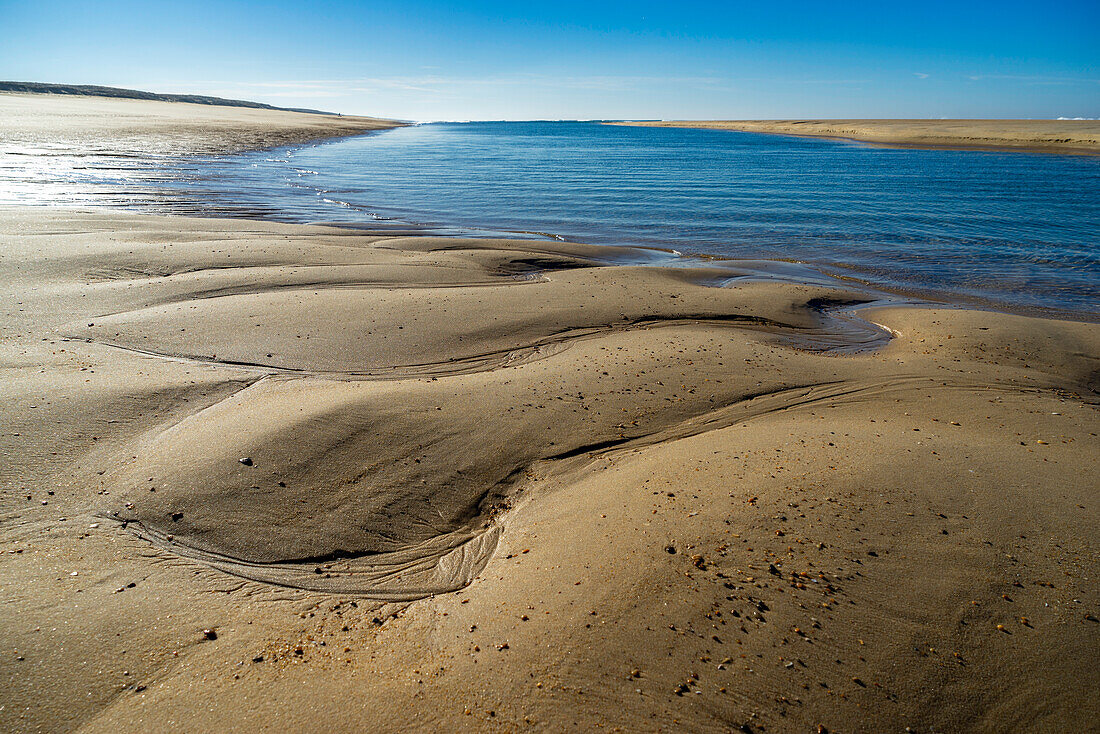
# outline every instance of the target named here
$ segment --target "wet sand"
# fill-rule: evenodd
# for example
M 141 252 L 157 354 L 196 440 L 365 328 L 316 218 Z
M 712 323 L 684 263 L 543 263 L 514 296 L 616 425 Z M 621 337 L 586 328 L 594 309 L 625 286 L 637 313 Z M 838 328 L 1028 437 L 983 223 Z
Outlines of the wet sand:
M 854 333 L 821 305 L 862 299 L 858 292 L 766 281 L 708 288 L 713 272 L 603 264 L 604 249 L 534 242 L 388 237 L 334 228 L 8 208 L 0 232 L 7 305 L 3 340 L 4 576 L 3 727 L 8 730 L 282 727 L 291 729 L 593 727 L 723 730 L 747 722 L 756 730 L 1029 729 L 1084 728 L 1095 717 L 1097 456 L 1096 371 L 1100 327 L 953 309 L 879 308 L 859 313 L 895 336 L 881 349 L 841 355 L 832 350 L 850 340 L 882 341 L 878 328 Z
M 698 268 L 641 266 L 638 251 L 533 240 L 464 240 L 316 226 L 15 207 L 0 209 L 0 275 L 6 295 L 0 339 L 1 562 L 0 727 L 7 731 L 118 730 L 473 731 L 615 727 L 635 731 L 1087 730 L 1097 718 L 1100 593 L 1096 585 L 1100 325 L 956 309 L 857 305 L 871 297 L 850 287 L 760 279 L 734 262 Z
M 886 119 L 882 120 L 797 120 L 713 121 L 661 121 L 613 123 L 633 126 L 701 128 L 854 140 L 885 147 L 977 150 L 1008 150 L 1095 155 L 1100 153 L 1100 121 L 1090 120 L 925 120 Z

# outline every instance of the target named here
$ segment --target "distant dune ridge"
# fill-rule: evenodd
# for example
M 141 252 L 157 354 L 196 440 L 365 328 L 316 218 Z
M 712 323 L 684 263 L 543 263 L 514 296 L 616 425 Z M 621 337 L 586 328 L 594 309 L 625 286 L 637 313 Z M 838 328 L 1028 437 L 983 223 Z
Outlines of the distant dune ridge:
M 1100 472 L 1100 325 L 931 306 L 873 305 L 856 284 L 785 283 L 737 261 L 702 267 L 615 266 L 639 251 L 554 241 L 428 237 L 417 233 L 38 207 L 0 208 L 0 530 L 4 603 L 0 605 L 0 731 L 668 731 L 673 732 L 1090 731 L 1100 716 L 1100 590 L 1096 582 Z M 0 93 L 0 135 L 39 143 L 182 153 L 349 133 L 342 117 L 158 101 Z
M 984 150 L 1012 150 L 1100 155 L 1100 120 L 1005 120 L 983 119 L 963 120 L 885 119 L 817 120 L 798 120 L 631 121 L 611 123 L 631 126 L 715 129 L 815 137 L 850 139 L 888 147 L 934 148 Z
M 180 95 L 161 95 L 102 87 L 8 83 L 9 91 L 0 90 L 0 140 L 10 146 L 65 148 L 73 151 L 105 149 L 134 154 L 219 154 L 297 144 L 401 126 L 407 123 L 395 120 L 276 108 L 263 104 Z M 99 90 L 93 92 L 60 90 Z
M 300 108 L 285 108 L 257 102 L 191 94 L 166 94 L 98 85 L 80 85 L 31 82 L 0 81 L 0 92 L 13 92 L 86 96 L 96 96 L 120 99 L 140 99 L 153 101 L 174 102 L 288 111 L 317 114 L 335 114 L 312 109 Z

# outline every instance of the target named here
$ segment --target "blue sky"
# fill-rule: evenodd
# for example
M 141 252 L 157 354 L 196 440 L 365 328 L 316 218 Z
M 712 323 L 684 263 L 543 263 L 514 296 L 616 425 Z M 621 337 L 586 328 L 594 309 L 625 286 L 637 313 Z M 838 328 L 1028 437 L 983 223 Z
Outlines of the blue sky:
M 355 2 L 143 2 L 44 0 L 21 2 L 0 0 L 0 79 L 100 84 L 169 92 L 201 93 L 337 111 L 421 120 L 603 118 L 737 119 L 810 117 L 1100 117 L 1100 1 L 821 2 L 573 2 L 430 2 L 419 0 Z

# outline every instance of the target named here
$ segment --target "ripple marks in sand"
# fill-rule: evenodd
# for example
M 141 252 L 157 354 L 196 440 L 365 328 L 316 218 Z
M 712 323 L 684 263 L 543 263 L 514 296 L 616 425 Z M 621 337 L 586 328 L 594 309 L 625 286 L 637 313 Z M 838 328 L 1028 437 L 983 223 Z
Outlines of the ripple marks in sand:
M 183 352 L 169 352 L 145 349 L 87 336 L 67 335 L 65 340 L 101 345 L 118 350 L 157 358 L 257 370 L 270 374 L 354 379 L 401 380 L 422 377 L 444 377 L 485 372 L 541 360 L 564 351 L 577 341 L 627 330 L 690 326 L 722 326 L 770 335 L 780 344 L 794 349 L 824 354 L 849 355 L 872 352 L 884 347 L 893 337 L 890 331 L 847 310 L 839 309 L 820 312 L 820 324 L 811 328 L 799 328 L 772 321 L 739 315 L 719 316 L 695 315 L 684 317 L 644 317 L 615 324 L 569 328 L 529 343 L 467 356 L 451 357 L 444 361 L 388 365 L 375 369 L 351 370 L 332 370 L 290 367 L 255 361 L 221 359 Z
M 381 601 L 410 601 L 459 590 L 470 584 L 487 563 L 496 547 L 501 531 L 499 526 L 443 534 L 398 551 L 368 554 L 345 554 L 337 552 L 325 557 L 270 563 L 253 562 L 175 542 L 173 537 L 138 523 L 123 523 L 124 528 L 153 545 L 183 558 L 198 562 L 226 573 L 258 582 L 316 592 L 350 594 Z

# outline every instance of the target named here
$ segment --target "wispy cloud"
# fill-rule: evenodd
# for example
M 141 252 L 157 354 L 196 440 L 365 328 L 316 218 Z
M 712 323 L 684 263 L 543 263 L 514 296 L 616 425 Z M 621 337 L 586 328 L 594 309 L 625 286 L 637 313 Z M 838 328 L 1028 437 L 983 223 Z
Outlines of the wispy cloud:
M 395 77 L 361 77 L 341 79 L 280 80 L 256 82 L 232 82 L 221 80 L 196 80 L 175 82 L 171 85 L 176 92 L 181 88 L 222 96 L 239 96 L 336 98 L 396 91 L 432 95 L 460 94 L 462 90 L 517 87 L 553 90 L 582 90 L 612 92 L 627 92 L 643 90 L 659 86 L 687 86 L 714 91 L 728 91 L 729 80 L 713 76 L 612 75 L 570 76 L 520 73 L 489 76 L 466 76 L 452 77 L 433 74 Z M 832 83 L 828 81 L 808 80 L 804 83 Z
M 331 96 L 342 96 L 353 93 L 372 92 L 382 89 L 397 89 L 410 91 L 427 92 L 434 91 L 436 87 L 450 83 L 449 79 L 443 77 L 427 75 L 422 77 L 404 77 L 378 78 L 368 77 L 349 79 L 296 80 L 255 82 L 195 82 L 199 84 L 220 84 L 261 91 L 274 90 L 290 93 L 305 91 L 323 92 Z
M 483 81 L 490 84 L 526 84 L 533 83 L 545 87 L 569 89 L 583 89 L 605 91 L 630 91 L 640 88 L 658 85 L 686 85 L 700 87 L 712 87 L 725 84 L 728 80 L 716 77 L 702 76 L 634 76 L 626 75 L 570 76 L 554 76 L 527 74 L 522 74 L 511 77 L 500 77 Z
M 874 80 L 866 78 L 856 79 L 816 78 L 793 78 L 771 77 L 742 77 L 738 76 L 725 81 L 735 81 L 741 83 L 751 83 L 775 85 L 836 85 L 840 86 L 847 85 L 855 85 L 873 83 Z
M 930 75 L 926 73 L 916 72 L 912 74 L 917 77 L 919 79 L 926 79 L 930 77 Z
M 268 100 L 279 103 L 285 100 L 331 100 L 333 104 L 359 97 L 416 97 L 416 104 L 446 100 L 451 101 L 490 94 L 507 95 L 512 88 L 518 93 L 542 91 L 548 94 L 563 93 L 598 93 L 627 95 L 689 89 L 712 96 L 744 91 L 746 85 L 765 85 L 771 87 L 816 87 L 821 86 L 856 87 L 872 83 L 869 78 L 814 78 L 742 77 L 735 74 L 673 75 L 564 75 L 516 72 L 483 76 L 447 75 L 428 72 L 418 75 L 249 81 L 207 80 L 182 80 L 154 85 L 164 91 L 201 93 L 223 97 Z
M 995 74 L 991 75 L 971 75 L 966 78 L 972 81 L 1001 80 L 1024 82 L 1028 84 L 1039 85 L 1100 84 L 1100 79 L 1073 77 L 1041 76 L 1033 75 L 1008 75 Z
M 769 80 L 775 83 L 784 82 L 792 84 L 827 85 L 851 85 L 872 83 L 874 81 L 870 79 L 794 79 L 790 80 Z

